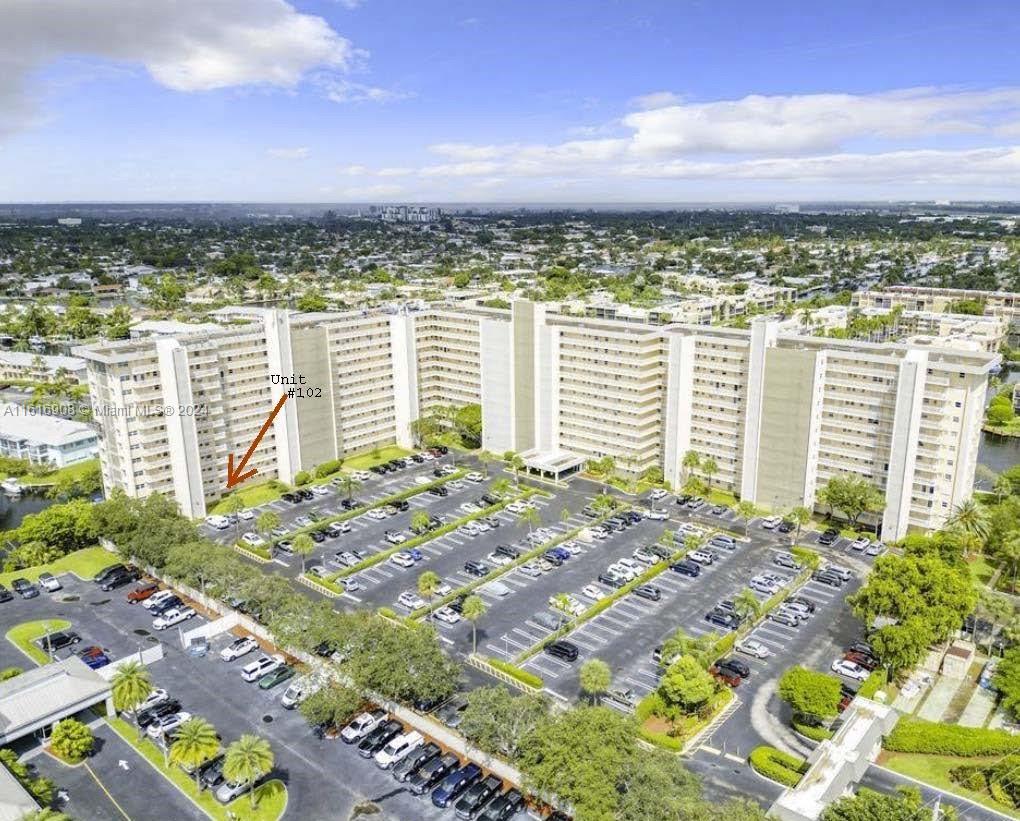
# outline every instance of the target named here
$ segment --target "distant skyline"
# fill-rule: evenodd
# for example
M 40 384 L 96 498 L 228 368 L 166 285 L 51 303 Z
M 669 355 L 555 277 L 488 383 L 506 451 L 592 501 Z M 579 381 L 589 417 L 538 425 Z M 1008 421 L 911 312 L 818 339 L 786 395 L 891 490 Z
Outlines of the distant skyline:
M 412 3 L 383 0 L 0 0 L 0 201 L 175 201 L 644 203 L 893 200 L 987 200 L 1020 198 L 1020 22 L 1012 4 L 997 2 L 860 2 L 848 4 L 725 2 L 450 2 Z

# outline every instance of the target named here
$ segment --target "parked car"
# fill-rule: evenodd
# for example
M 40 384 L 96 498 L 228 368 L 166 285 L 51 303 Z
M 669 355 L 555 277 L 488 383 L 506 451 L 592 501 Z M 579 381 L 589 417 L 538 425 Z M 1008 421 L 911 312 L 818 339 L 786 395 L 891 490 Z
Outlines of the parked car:
M 364 737 L 358 744 L 358 754 L 363 758 L 371 758 L 394 738 L 404 730 L 402 723 L 394 719 L 389 719 L 378 726 Z
M 108 575 L 100 584 L 100 588 L 104 591 L 109 591 L 140 579 L 141 575 L 138 571 L 132 568 L 125 568 Z
M 725 668 L 731 670 L 737 674 L 742 678 L 746 679 L 750 676 L 751 670 L 750 666 L 746 662 L 734 657 L 729 657 L 716 663 L 717 668 Z
M 695 578 L 699 576 L 701 572 L 701 567 L 696 562 L 684 559 L 670 565 L 670 569 L 680 574 Z
M 739 686 L 742 680 L 740 676 L 735 672 L 728 668 L 713 665 L 708 672 L 715 678 L 733 688 Z
M 136 604 L 147 600 L 159 591 L 159 585 L 155 582 L 151 582 L 142 585 L 130 591 L 127 595 L 127 601 L 131 604 Z
M 241 676 L 244 681 L 253 682 L 260 678 L 267 673 L 283 665 L 284 661 L 266 655 L 262 655 L 257 659 L 242 668 L 241 672 Z
M 440 757 L 441 753 L 440 747 L 434 743 L 428 743 L 418 747 L 407 754 L 403 759 L 392 766 L 391 773 L 394 779 L 399 783 L 407 783 L 415 773 L 430 762 Z
M 12 589 L 24 599 L 29 599 L 37 597 L 40 595 L 38 588 L 28 580 L 24 578 L 19 578 L 12 581 Z
M 48 592 L 55 592 L 62 589 L 62 584 L 52 573 L 46 572 L 39 573 L 38 580 L 39 586 L 44 590 Z
M 484 779 L 476 782 L 466 789 L 455 805 L 455 816 L 460 819 L 473 819 L 486 803 L 499 792 L 502 786 L 502 781 L 498 776 L 490 775 Z
M 262 676 L 258 681 L 258 688 L 265 690 L 269 690 L 294 677 L 295 673 L 295 669 L 291 666 L 287 665 L 281 665 Z
M 837 574 L 822 570 L 812 572 L 812 579 L 828 586 L 838 588 L 842 587 L 843 583 L 842 579 Z
M 838 674 L 857 681 L 864 681 L 870 674 L 868 670 L 855 662 L 842 659 L 836 659 L 830 667 L 831 671 Z
M 770 516 L 762 519 L 761 524 L 762 528 L 772 530 L 778 527 L 782 522 L 782 517 L 778 516 Z
M 823 533 L 818 540 L 820 544 L 827 546 L 833 545 L 839 538 L 839 531 L 830 528 L 823 532 Z
M 231 644 L 221 650 L 220 657 L 224 662 L 231 662 L 257 649 L 258 645 L 254 638 L 246 636 L 234 640 Z
M 796 613 L 780 608 L 769 613 L 767 618 L 776 623 L 793 628 L 797 628 L 801 625 L 801 620 Z
M 544 649 L 545 653 L 553 657 L 563 661 L 572 662 L 576 661 L 579 653 L 578 647 L 569 641 L 559 640 L 546 645 Z
M 220 754 L 215 756 L 199 766 L 196 774 L 201 790 L 218 788 L 225 780 L 223 773 L 224 755 Z
M 386 713 L 383 709 L 361 713 L 344 727 L 340 733 L 341 740 L 349 744 L 359 741 L 381 724 L 386 718 Z
M 145 709 L 137 711 L 135 719 L 136 723 L 141 729 L 145 729 L 154 722 L 166 716 L 176 713 L 182 708 L 179 700 L 167 698 Z
M 481 778 L 482 772 L 481 768 L 472 762 L 470 762 L 449 775 L 432 791 L 431 799 L 434 806 L 441 808 L 446 808 L 456 801 L 459 796 Z
M 180 711 L 157 718 L 146 727 L 146 734 L 151 738 L 155 739 L 172 731 L 191 718 L 191 714 L 186 711 Z
M 422 735 L 415 730 L 398 735 L 375 754 L 374 759 L 377 765 L 383 769 L 388 769 L 399 762 L 423 744 L 424 740 Z
M 180 607 L 184 605 L 183 601 L 175 593 L 168 597 L 161 599 L 148 608 L 149 612 L 154 616 L 159 616 L 172 609 Z
M 490 568 L 484 562 L 478 561 L 469 561 L 464 564 L 465 573 L 480 578 L 485 576 L 490 572 Z
M 81 638 L 79 634 L 70 630 L 64 630 L 50 633 L 37 640 L 41 648 L 52 652 L 61 650 L 81 642 Z
M 738 628 L 741 622 L 740 618 L 736 614 L 716 608 L 706 613 L 705 620 L 714 625 L 730 630 L 734 630 Z
M 785 552 L 781 552 L 774 555 L 773 560 L 773 564 L 780 567 L 797 571 L 801 570 L 803 565 L 797 561 L 795 557 L 791 553 Z
M 415 610 L 420 608 L 426 606 L 427 602 L 418 595 L 412 591 L 404 591 L 398 596 L 397 604 L 409 610 Z
M 659 601 L 661 598 L 661 590 L 656 586 L 649 584 L 643 584 L 635 587 L 632 592 L 637 596 L 650 601 Z
M 767 658 L 773 655 L 772 651 L 765 645 L 761 642 L 754 639 L 745 639 L 735 644 L 735 649 L 739 652 L 761 659 Z
M 195 609 L 188 607 L 172 608 L 153 620 L 153 630 L 161 631 L 182 623 L 190 619 L 196 615 Z
M 494 799 L 477 817 L 478 821 L 507 821 L 517 815 L 524 806 L 524 797 L 517 789 L 511 788 Z
M 443 755 L 435 757 L 425 763 L 407 779 L 407 788 L 412 794 L 423 795 L 431 790 L 448 775 L 459 767 L 459 758 L 453 753 L 449 752 Z

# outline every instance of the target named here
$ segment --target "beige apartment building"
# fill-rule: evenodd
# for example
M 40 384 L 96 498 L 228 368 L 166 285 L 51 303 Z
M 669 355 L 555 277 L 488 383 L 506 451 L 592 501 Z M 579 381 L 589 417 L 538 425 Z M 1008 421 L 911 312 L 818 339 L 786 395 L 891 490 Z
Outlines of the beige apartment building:
M 484 448 L 497 453 L 516 451 L 534 471 L 563 478 L 591 459 L 612 456 L 620 470 L 635 474 L 657 467 L 674 486 L 683 482 L 682 458 L 690 450 L 717 462 L 713 483 L 772 510 L 815 504 L 818 491 L 830 477 L 848 474 L 866 477 L 887 495 L 881 522 L 885 538 L 900 538 L 909 528 L 934 529 L 971 493 L 988 373 L 999 362 L 996 354 L 927 344 L 865 343 L 783 333 L 777 320 L 755 318 L 749 330 L 564 315 L 551 306 L 519 300 L 508 310 L 439 306 L 420 311 L 296 314 L 264 309 L 250 323 L 211 332 L 105 344 L 82 349 L 94 400 L 115 407 L 200 404 L 203 414 L 125 414 L 102 417 L 101 458 L 105 483 L 137 496 L 156 491 L 172 493 L 189 516 L 204 516 L 207 503 L 223 495 L 227 453 L 242 454 L 286 386 L 273 384 L 273 375 L 303 375 L 305 395 L 288 400 L 253 460 L 260 481 L 275 477 L 290 483 L 297 472 L 328 460 L 389 443 L 411 446 L 411 423 L 436 404 L 481 404 Z
M 852 305 L 861 308 L 890 308 L 902 305 L 906 310 L 947 313 L 954 302 L 965 300 L 976 300 L 984 303 L 984 315 L 1006 318 L 1010 326 L 1010 334 L 1014 341 L 1020 334 L 1020 293 L 940 288 L 900 285 L 880 289 L 861 291 L 853 294 Z

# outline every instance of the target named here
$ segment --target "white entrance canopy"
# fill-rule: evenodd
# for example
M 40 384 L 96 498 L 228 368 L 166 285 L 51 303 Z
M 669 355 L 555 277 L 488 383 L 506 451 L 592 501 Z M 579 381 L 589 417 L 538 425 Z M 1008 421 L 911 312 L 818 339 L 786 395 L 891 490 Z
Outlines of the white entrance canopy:
M 562 450 L 545 450 L 533 449 L 522 453 L 520 456 L 527 470 L 532 473 L 548 478 L 559 480 L 579 471 L 585 463 L 585 458 Z

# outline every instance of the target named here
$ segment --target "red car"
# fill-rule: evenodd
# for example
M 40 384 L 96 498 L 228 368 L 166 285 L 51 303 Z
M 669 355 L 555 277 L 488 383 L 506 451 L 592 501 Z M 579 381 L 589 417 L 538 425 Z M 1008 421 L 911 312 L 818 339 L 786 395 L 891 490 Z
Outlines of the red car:
M 134 604 L 146 600 L 159 590 L 159 585 L 154 582 L 139 586 L 127 594 L 127 599 L 129 603 Z
M 712 666 L 709 671 L 716 679 L 726 684 L 732 688 L 736 688 L 741 682 L 741 677 L 735 672 L 727 668 L 721 668 L 716 666 Z
M 846 660 L 857 664 L 869 671 L 872 671 L 878 666 L 873 658 L 858 652 L 851 651 L 846 653 L 843 658 Z

